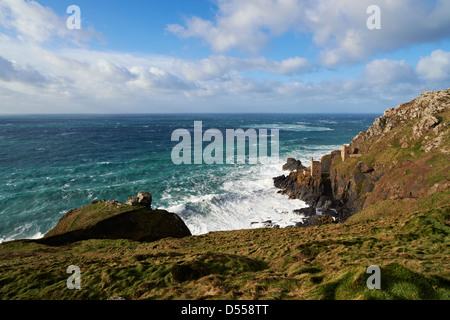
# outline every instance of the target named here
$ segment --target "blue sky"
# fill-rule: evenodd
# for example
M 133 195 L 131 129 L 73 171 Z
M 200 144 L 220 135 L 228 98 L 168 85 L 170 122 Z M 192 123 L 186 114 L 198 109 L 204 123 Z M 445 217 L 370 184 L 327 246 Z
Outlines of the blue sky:
M 450 0 L 358 0 L 193 0 L 147 1 L 95 0 L 0 0 L 0 113 L 165 113 L 218 112 L 317 112 L 328 113 L 351 112 L 371 112 L 378 113 L 419 96 L 422 91 L 450 88 Z M 65 23 L 70 16 L 66 11 L 71 4 L 81 8 L 82 30 L 69 30 Z M 369 30 L 366 23 L 371 15 L 366 9 L 375 3 L 380 9 L 381 29 Z

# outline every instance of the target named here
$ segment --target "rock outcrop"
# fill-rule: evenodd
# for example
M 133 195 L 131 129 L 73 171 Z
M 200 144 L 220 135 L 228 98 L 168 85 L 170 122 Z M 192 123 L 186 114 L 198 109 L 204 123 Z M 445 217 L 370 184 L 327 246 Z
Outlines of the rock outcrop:
M 411 136 L 405 138 L 404 142 L 418 139 L 430 133 L 443 137 L 445 133 L 448 133 L 448 129 L 449 123 L 441 121 L 438 115 L 448 110 L 450 106 L 450 89 L 431 92 L 423 92 L 421 96 L 408 103 L 400 105 L 396 108 L 391 108 L 386 110 L 383 116 L 377 118 L 372 126 L 368 130 L 357 135 L 350 145 L 353 147 L 363 147 L 362 142 L 375 138 L 380 138 L 399 126 L 405 126 L 411 120 L 416 120 L 412 128 Z M 448 154 L 448 150 L 441 150 L 443 151 Z
M 342 222 L 350 215 L 342 201 L 333 197 L 333 195 L 329 178 L 327 174 L 322 174 L 321 178 L 314 178 L 309 175 L 305 175 L 301 172 L 292 172 L 287 176 L 284 175 L 274 178 L 274 185 L 280 189 L 279 193 L 287 195 L 291 199 L 299 199 L 305 202 L 310 207 L 296 210 L 294 212 L 305 217 L 305 220 L 296 226 L 310 226 L 322 223 L 315 216 L 326 215 L 333 219 L 328 222 Z
M 425 92 L 418 98 L 394 108 L 388 109 L 367 131 L 359 133 L 348 146 L 348 150 L 354 150 L 357 154 L 350 153 L 349 157 L 343 161 L 340 151 L 334 151 L 321 159 L 322 172 L 320 177 L 310 177 L 299 171 L 293 171 L 288 175 L 274 178 L 274 185 L 291 198 L 303 200 L 310 206 L 325 215 L 333 217 L 334 221 L 341 222 L 363 209 L 379 201 L 409 198 L 418 198 L 448 189 L 449 185 L 450 157 L 450 89 L 433 92 Z M 313 220 L 302 225 L 309 225 L 319 218 L 313 215 Z M 292 159 L 289 163 L 295 163 Z
M 89 239 L 127 239 L 136 241 L 147 242 L 154 241 L 168 237 L 179 238 L 192 235 L 183 221 L 178 215 L 162 210 L 154 210 L 150 209 L 151 203 L 151 194 L 142 192 L 126 204 L 116 201 L 108 201 L 102 200 L 93 202 L 89 205 L 81 208 L 68 211 L 59 221 L 57 225 L 41 239 L 37 240 L 37 242 L 49 245 L 61 245 Z
M 287 161 L 287 163 L 283 165 L 282 169 L 285 171 L 295 171 L 299 170 L 307 168 L 306 167 L 302 165 L 301 161 L 293 158 L 288 158 Z
M 150 193 L 146 192 L 139 192 L 137 196 L 135 197 L 130 197 L 125 204 L 127 205 L 136 206 L 144 206 L 149 209 L 151 209 L 152 197 L 152 196 Z

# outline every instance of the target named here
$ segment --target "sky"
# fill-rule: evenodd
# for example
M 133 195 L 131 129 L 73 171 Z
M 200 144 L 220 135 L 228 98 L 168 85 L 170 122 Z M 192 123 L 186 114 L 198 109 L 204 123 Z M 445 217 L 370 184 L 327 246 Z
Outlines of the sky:
M 0 0 L 0 114 L 139 113 L 379 113 L 420 96 L 423 91 L 450 88 L 450 0 L 149 0 Z M 73 4 L 80 9 L 80 28 L 75 28 L 76 12 L 68 9 Z

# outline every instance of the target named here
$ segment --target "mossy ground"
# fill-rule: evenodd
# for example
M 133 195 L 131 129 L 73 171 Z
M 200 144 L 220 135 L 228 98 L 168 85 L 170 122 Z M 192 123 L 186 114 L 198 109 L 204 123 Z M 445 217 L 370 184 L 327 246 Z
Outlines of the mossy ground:
M 164 239 L 156 242 L 142 243 L 124 240 L 89 240 L 62 247 L 51 247 L 37 244 L 31 241 L 17 241 L 0 245 L 0 299 L 89 299 L 102 300 L 114 295 L 119 295 L 127 299 L 310 299 L 450 299 L 449 243 L 450 219 L 449 191 L 420 200 L 408 199 L 395 202 L 380 202 L 360 212 L 344 223 L 305 228 L 259 229 L 219 232 L 179 239 Z M 81 290 L 69 290 L 66 286 L 67 277 L 66 270 L 69 265 L 78 265 L 81 270 Z M 367 277 L 366 270 L 371 264 L 381 267 L 381 290 L 369 290 L 366 285 Z
M 124 212 L 135 211 L 136 207 L 125 205 L 110 205 L 106 202 L 99 202 L 71 211 L 62 218 L 58 223 L 47 235 L 53 235 L 71 231 L 88 226 L 88 225 L 92 225 L 102 220 L 124 213 Z

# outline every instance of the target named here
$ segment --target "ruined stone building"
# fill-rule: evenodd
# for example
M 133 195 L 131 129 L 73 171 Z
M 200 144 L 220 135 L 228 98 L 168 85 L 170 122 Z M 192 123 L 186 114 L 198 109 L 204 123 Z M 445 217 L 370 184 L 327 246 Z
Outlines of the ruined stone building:
M 311 165 L 310 169 L 311 171 L 311 175 L 313 178 L 316 177 L 320 177 L 321 175 L 322 170 L 322 166 L 321 161 L 314 161 L 312 157 L 311 159 Z
M 351 146 L 343 145 L 342 144 L 341 151 L 341 155 L 342 161 L 345 161 L 348 157 L 349 159 L 350 154 L 352 154 L 353 153 L 350 147 Z

